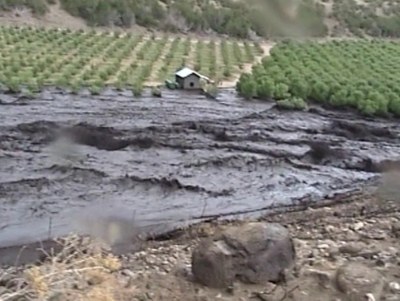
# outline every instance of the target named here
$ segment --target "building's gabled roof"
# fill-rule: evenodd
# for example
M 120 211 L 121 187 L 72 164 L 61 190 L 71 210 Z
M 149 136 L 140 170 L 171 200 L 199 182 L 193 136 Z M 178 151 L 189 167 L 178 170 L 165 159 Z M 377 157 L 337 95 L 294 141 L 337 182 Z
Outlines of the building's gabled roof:
M 185 78 L 193 74 L 209 82 L 213 82 L 209 78 L 187 67 L 184 67 L 175 73 L 176 76 L 183 78 Z
M 185 67 L 181 69 L 175 73 L 175 75 L 181 77 L 181 78 L 185 78 L 189 76 L 190 75 L 194 74 L 198 76 L 198 77 L 202 77 L 199 73 L 189 68 Z

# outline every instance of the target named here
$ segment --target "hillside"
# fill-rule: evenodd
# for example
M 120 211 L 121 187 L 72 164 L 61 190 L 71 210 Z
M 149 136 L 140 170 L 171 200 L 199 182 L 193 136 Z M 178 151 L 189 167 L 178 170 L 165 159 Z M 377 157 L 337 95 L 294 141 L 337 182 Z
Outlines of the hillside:
M 246 1 L 230 0 L 91 0 L 84 1 L 74 0 L 0 0 L 0 8 L 3 12 L 0 22 L 6 17 L 11 24 L 26 23 L 28 9 L 33 17 L 31 24 L 70 26 L 76 27 L 75 22 L 81 28 L 84 24 L 81 19 L 89 26 L 131 28 L 139 26 L 154 30 L 160 30 L 174 32 L 182 32 L 209 33 L 226 34 L 233 37 L 246 38 L 258 36 L 266 38 L 288 36 L 310 36 L 319 37 L 323 36 L 366 35 L 381 37 L 400 37 L 400 4 L 395 0 L 380 0 L 376 1 L 360 0 L 253 0 Z M 58 14 L 56 18 L 50 17 L 60 11 L 64 13 L 64 17 Z M 44 20 L 44 22 L 34 22 L 34 20 Z

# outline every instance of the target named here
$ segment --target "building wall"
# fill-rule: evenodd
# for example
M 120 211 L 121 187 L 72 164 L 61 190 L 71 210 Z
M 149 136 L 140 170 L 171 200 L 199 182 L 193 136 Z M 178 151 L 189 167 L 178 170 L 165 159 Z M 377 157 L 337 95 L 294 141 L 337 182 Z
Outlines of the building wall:
M 189 89 L 187 90 L 194 89 L 199 89 L 201 88 L 200 83 L 200 79 L 197 75 L 193 74 L 183 79 L 178 77 L 177 77 L 176 81 L 178 82 L 183 89 Z

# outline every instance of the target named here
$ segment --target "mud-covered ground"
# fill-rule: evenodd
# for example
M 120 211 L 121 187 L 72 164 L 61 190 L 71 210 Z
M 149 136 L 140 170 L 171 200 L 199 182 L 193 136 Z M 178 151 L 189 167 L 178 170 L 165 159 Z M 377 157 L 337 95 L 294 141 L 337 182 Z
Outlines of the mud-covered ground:
M 143 97 L 134 99 L 130 92 L 107 92 L 100 96 L 72 95 L 48 90 L 35 100 L 0 95 L 0 241 L 3 246 L 32 241 L 73 231 L 102 231 L 98 223 L 110 224 L 113 219 L 119 221 L 120 228 L 134 220 L 136 229 L 146 229 L 157 233 L 169 230 L 179 224 L 189 224 L 210 217 L 248 214 L 259 215 L 272 206 L 287 205 L 301 201 L 316 201 L 339 192 L 363 188 L 366 181 L 375 181 L 379 171 L 395 164 L 400 152 L 399 135 L 400 127 L 397 121 L 370 120 L 362 119 L 351 113 L 331 112 L 313 107 L 310 112 L 277 111 L 270 103 L 246 102 L 236 97 L 233 91 L 228 90 L 221 93 L 216 101 L 194 94 L 165 91 L 162 98 Z M 111 240 L 127 239 L 120 230 Z

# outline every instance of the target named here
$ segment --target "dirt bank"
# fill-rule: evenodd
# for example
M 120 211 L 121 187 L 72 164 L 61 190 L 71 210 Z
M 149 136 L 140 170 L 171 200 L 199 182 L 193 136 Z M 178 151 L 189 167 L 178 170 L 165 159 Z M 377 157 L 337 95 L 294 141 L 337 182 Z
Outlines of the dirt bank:
M 217 216 L 261 216 L 270 206 L 288 205 L 302 201 L 318 201 L 335 193 L 364 188 L 363 184 L 376 181 L 379 171 L 397 162 L 399 153 L 399 126 L 397 122 L 362 119 L 349 113 L 330 112 L 317 108 L 308 113 L 279 111 L 267 103 L 246 102 L 236 97 L 232 90 L 222 91 L 217 100 L 210 100 L 197 95 L 165 91 L 162 99 L 146 96 L 134 99 L 129 91 L 119 93 L 108 91 L 96 97 L 87 94 L 71 95 L 57 91 L 47 91 L 34 100 L 19 99 L 9 95 L 0 95 L 0 167 L 0 239 L 2 246 L 28 242 L 64 234 L 70 231 L 90 232 L 105 218 L 109 216 L 126 221 L 134 220 L 136 227 L 152 233 L 164 232 L 180 225 L 186 225 Z M 89 226 L 78 222 L 88 215 L 93 219 Z

